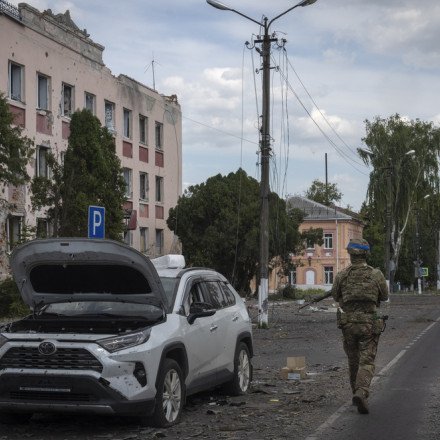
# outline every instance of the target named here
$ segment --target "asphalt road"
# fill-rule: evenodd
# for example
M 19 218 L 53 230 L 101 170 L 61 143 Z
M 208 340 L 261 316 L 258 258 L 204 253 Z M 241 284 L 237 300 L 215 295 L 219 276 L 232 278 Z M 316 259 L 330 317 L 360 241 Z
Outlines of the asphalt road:
M 347 361 L 342 348 L 341 332 L 336 326 L 335 308 L 331 298 L 320 303 L 318 307 L 300 309 L 295 302 L 277 303 L 270 307 L 270 328 L 266 330 L 254 329 L 254 383 L 248 395 L 231 398 L 216 390 L 193 396 L 188 399 L 181 422 L 172 428 L 159 430 L 151 427 L 141 427 L 134 421 L 116 417 L 99 417 L 91 415 L 47 414 L 36 414 L 29 423 L 13 425 L 0 425 L 0 440 L 128 440 L 142 440 L 159 438 L 186 440 L 282 440 L 286 439 L 331 440 L 349 439 L 399 440 L 407 438 L 414 440 L 439 440 L 440 436 L 438 411 L 440 404 L 440 362 L 438 357 L 440 340 L 440 295 L 406 295 L 393 295 L 390 303 L 383 306 L 382 313 L 390 315 L 387 327 L 380 340 L 377 361 L 377 375 L 372 389 L 371 414 L 367 416 L 359 415 L 349 400 L 351 392 L 348 380 Z M 279 370 L 285 365 L 287 356 L 306 356 L 308 378 L 304 381 L 282 380 Z
M 377 375 L 373 384 L 369 415 L 360 415 L 355 407 L 348 402 L 343 405 L 313 434 L 306 438 L 309 440 L 321 439 L 342 440 L 350 439 L 365 440 L 375 439 L 422 440 L 436 440 L 440 438 L 440 418 L 439 414 L 440 404 L 440 316 L 434 322 L 430 324 L 398 353 Z

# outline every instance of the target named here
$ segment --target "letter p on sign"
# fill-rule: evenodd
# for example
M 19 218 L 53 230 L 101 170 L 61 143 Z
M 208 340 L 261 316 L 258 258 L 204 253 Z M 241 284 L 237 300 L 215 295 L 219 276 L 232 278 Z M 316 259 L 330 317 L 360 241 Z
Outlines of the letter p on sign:
M 89 206 L 88 211 L 88 238 L 96 238 L 103 239 L 105 236 L 105 208 L 97 206 Z

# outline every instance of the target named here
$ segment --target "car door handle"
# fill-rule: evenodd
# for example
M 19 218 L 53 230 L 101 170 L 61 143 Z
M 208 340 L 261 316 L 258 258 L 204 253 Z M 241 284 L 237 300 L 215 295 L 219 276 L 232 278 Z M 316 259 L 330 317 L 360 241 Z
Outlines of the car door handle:
M 232 320 L 234 322 L 238 321 L 239 317 L 238 316 L 234 316 Z
M 217 330 L 218 326 L 216 325 L 214 325 L 210 327 L 210 332 L 212 332 L 216 330 Z

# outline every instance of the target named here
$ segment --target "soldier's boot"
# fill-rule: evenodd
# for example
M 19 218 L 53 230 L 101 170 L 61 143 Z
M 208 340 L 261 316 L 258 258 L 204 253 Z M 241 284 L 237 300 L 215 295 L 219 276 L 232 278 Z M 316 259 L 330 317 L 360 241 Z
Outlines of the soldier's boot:
M 358 412 L 361 414 L 369 414 L 369 411 L 367 399 L 365 396 L 364 392 L 362 390 L 358 389 L 355 393 L 352 400 L 353 404 L 357 406 Z
M 352 395 L 354 396 L 356 391 L 355 384 L 353 383 L 351 383 Z M 354 401 L 352 401 L 352 405 L 355 405 Z

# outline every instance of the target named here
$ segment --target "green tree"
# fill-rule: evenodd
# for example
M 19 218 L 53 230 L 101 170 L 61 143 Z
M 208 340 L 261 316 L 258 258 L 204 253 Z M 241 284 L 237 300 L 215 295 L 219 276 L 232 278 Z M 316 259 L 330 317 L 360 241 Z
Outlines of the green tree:
M 179 199 L 176 207 L 170 210 L 167 222 L 169 228 L 180 238 L 184 255 L 189 265 L 213 267 L 228 278 L 238 290 L 244 293 L 248 293 L 250 280 L 258 274 L 259 250 L 260 189 L 258 183 L 241 169 L 224 177 L 219 174 L 198 185 L 190 186 Z M 286 210 L 286 203 L 272 192 L 269 198 L 269 208 L 270 258 L 275 256 L 287 258 L 299 240 L 298 228 L 300 216 L 297 212 Z
M 391 243 L 390 256 L 392 272 L 390 281 L 393 282 L 393 274 L 399 267 L 399 260 L 406 231 L 409 225 L 413 223 L 415 210 L 426 196 L 438 192 L 439 182 L 439 168 L 438 161 L 440 150 L 440 130 L 431 123 L 415 120 L 407 121 L 396 114 L 386 119 L 376 118 L 372 121 L 366 121 L 366 136 L 363 140 L 369 149 L 358 149 L 358 153 L 366 164 L 372 166 L 367 196 L 371 211 L 376 222 L 385 226 L 387 211 L 390 216 L 391 222 Z
M 0 92 L 0 184 L 10 184 L 16 186 L 26 183 L 29 179 L 26 167 L 34 152 L 33 141 L 22 134 L 23 129 L 19 126 L 14 125 L 14 118 L 9 109 L 9 106 L 3 94 Z
M 19 292 L 17 285 L 13 279 L 9 277 L 0 281 L 0 317 L 17 317 L 26 315 L 30 312 L 29 308 L 23 301 Z
M 363 234 L 363 238 L 367 240 L 370 245 L 370 253 L 367 258 L 368 264 L 374 267 L 380 268 L 384 271 L 385 266 L 384 263 L 384 245 L 385 235 L 384 225 L 381 219 L 377 219 L 377 214 L 365 201 L 361 207 L 360 214 L 361 218 L 364 224 Z
M 312 183 L 310 187 L 304 193 L 305 197 L 318 203 L 328 206 L 333 203 L 339 203 L 342 197 L 342 193 L 338 189 L 336 184 L 332 183 L 328 183 L 327 185 L 316 178 Z
M 84 109 L 73 114 L 71 119 L 69 143 L 64 162 L 63 178 L 64 184 L 61 188 L 61 196 L 63 201 L 60 234 L 64 236 L 87 236 L 87 211 L 89 205 L 97 205 L 106 207 L 106 237 L 113 239 L 119 239 L 123 231 L 123 204 L 125 200 L 125 185 L 119 159 L 116 154 L 114 139 L 107 129 L 101 126 L 99 119 Z
M 119 240 L 123 231 L 123 209 L 125 186 L 119 159 L 116 154 L 114 141 L 112 136 L 105 127 L 101 126 L 100 121 L 87 110 L 82 110 L 74 113 L 71 117 L 69 143 L 62 166 L 53 154 L 48 154 L 48 164 L 51 170 L 50 177 L 42 177 L 34 178 L 31 186 L 32 190 L 32 203 L 35 210 L 48 205 L 48 217 L 54 221 L 55 235 L 66 236 L 87 236 L 88 205 L 95 205 L 104 206 L 106 210 L 105 225 L 106 238 Z
M 38 210 L 47 207 L 47 218 L 54 226 L 54 236 L 58 236 L 58 233 L 62 208 L 62 202 L 61 189 L 63 186 L 63 166 L 52 152 L 48 152 L 46 156 L 47 165 L 50 170 L 49 176 L 35 176 L 31 182 L 31 203 L 34 210 Z
M 0 187 L 4 185 L 10 185 L 17 186 L 25 184 L 29 179 L 26 167 L 34 152 L 33 141 L 22 134 L 23 130 L 20 126 L 14 125 L 14 117 L 10 111 L 9 106 L 3 94 L 0 92 Z M 0 191 L 0 268 L 6 265 L 6 245 L 5 233 L 6 229 L 4 226 L 12 207 L 6 198 L 4 198 L 4 191 Z

